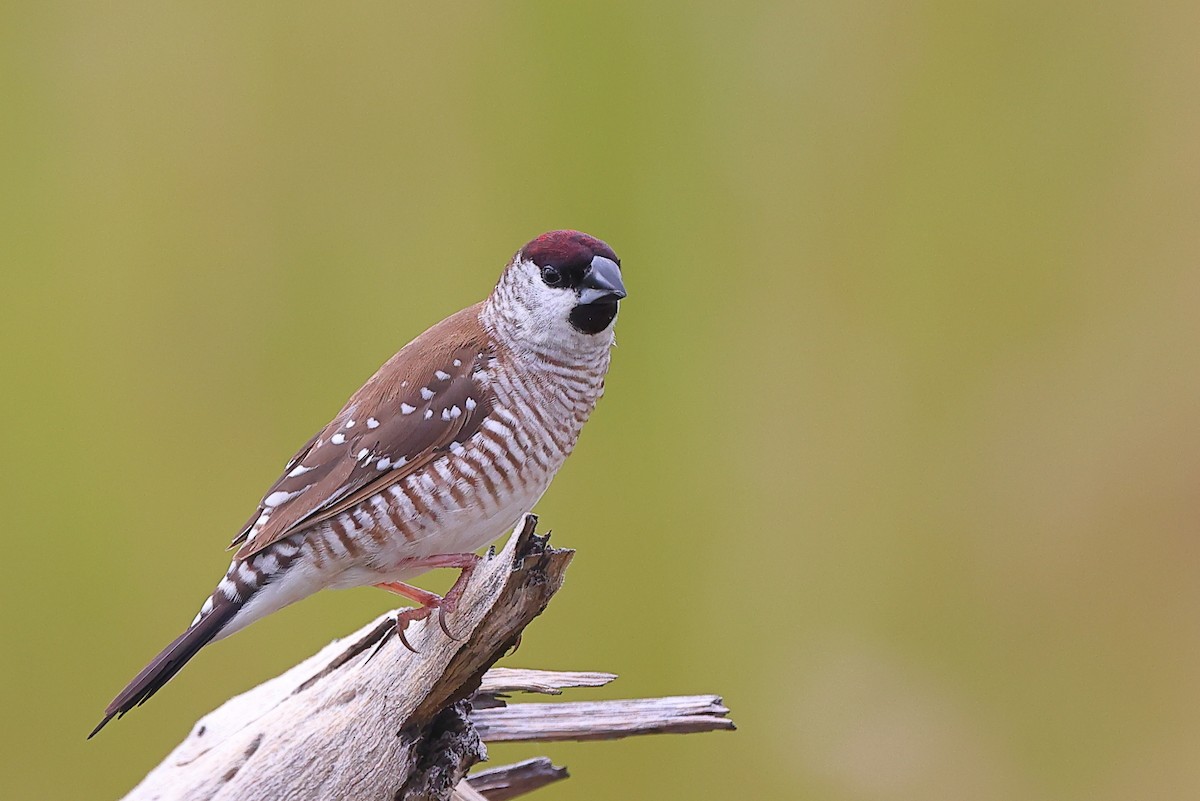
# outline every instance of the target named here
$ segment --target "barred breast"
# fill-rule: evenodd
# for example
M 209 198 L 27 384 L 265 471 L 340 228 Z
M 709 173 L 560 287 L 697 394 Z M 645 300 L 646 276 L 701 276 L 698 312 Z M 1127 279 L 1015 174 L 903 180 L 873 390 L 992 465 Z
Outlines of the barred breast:
M 575 445 L 581 429 L 601 395 L 608 358 L 607 349 L 584 362 L 571 363 L 551 354 L 537 354 L 536 361 L 501 350 L 483 380 L 495 396 L 493 412 L 467 442 L 452 444 L 444 454 L 425 467 L 316 528 L 299 540 L 300 554 L 326 586 L 343 588 L 405 579 L 424 571 L 406 569 L 407 563 L 430 555 L 476 551 L 510 530 L 536 504 Z

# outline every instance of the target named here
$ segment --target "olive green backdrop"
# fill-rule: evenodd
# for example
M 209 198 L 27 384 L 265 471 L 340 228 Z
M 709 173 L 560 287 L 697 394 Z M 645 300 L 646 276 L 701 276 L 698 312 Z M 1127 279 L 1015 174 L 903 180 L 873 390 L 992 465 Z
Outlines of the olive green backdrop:
M 559 544 L 580 549 L 564 590 L 507 664 L 620 672 L 609 696 L 720 692 L 733 710 L 738 733 L 494 749 L 494 762 L 547 752 L 575 774 L 545 798 L 1080 799 L 1180 798 L 1200 795 L 1200 225 L 1200 12 L 1195 4 L 1027 2 L 651 3 L 7 3 L 0 7 L 0 243 L 4 442 L 0 798 L 105 800 L 125 792 L 211 707 L 273 675 L 392 604 L 377 590 L 323 593 L 207 650 L 147 706 L 84 743 L 108 698 L 187 623 L 226 565 L 225 545 L 288 457 L 390 353 L 429 324 L 485 294 L 512 251 L 542 230 L 577 226 L 608 240 L 622 256 L 628 285 L 608 394 L 539 512 Z

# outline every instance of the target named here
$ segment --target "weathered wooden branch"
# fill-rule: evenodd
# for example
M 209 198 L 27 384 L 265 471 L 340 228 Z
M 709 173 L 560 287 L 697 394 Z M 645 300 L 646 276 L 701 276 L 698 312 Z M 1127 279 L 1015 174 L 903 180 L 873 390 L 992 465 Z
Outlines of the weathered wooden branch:
M 568 778 L 567 769 L 554 765 L 547 757 L 537 757 L 513 764 L 479 771 L 471 775 L 466 781 L 467 785 L 489 801 L 506 801 L 539 788 L 556 781 Z
M 508 704 L 507 694 L 515 692 L 561 693 L 563 688 L 605 685 L 614 675 L 488 668 L 517 643 L 523 630 L 545 607 L 559 587 L 574 552 L 550 548 L 545 538 L 534 535 L 535 517 L 528 516 L 500 554 L 490 556 L 476 569 L 449 624 L 459 639 L 448 638 L 431 619 L 409 627 L 408 637 L 419 653 L 411 653 L 394 638 L 393 612 L 383 616 L 349 637 L 337 641 L 281 675 L 229 701 L 197 722 L 188 737 L 126 796 L 126 801 L 253 801 L 257 799 L 455 799 L 503 801 L 566 777 L 566 771 L 541 758 L 483 771 L 464 779 L 471 766 L 487 757 L 483 741 L 600 739 L 659 732 L 686 732 L 733 728 L 719 697 L 709 696 L 578 703 Z

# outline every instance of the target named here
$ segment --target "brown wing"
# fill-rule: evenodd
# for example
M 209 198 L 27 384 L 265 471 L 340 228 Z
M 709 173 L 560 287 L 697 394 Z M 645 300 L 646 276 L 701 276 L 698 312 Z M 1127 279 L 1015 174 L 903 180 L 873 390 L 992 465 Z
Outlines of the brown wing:
M 456 443 L 465 443 L 480 427 L 493 408 L 492 395 L 479 379 L 481 372 L 495 357 L 495 351 L 478 320 L 478 306 L 466 309 L 430 329 L 397 353 L 351 398 L 335 418 L 288 463 L 284 475 L 269 488 L 254 515 L 230 546 L 242 545 L 235 556 L 243 560 L 284 537 L 332 517 L 420 469 Z

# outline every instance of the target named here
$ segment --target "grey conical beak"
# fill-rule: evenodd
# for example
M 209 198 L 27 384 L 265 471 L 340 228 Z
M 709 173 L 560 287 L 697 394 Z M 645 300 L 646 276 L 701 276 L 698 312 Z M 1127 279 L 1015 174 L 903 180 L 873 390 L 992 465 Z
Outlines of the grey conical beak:
M 602 256 L 595 256 L 587 270 L 584 276 L 579 293 L 579 301 L 582 306 L 602 300 L 619 300 L 626 297 L 626 292 L 621 278 L 619 266 L 612 260 Z

